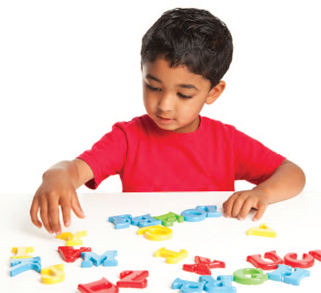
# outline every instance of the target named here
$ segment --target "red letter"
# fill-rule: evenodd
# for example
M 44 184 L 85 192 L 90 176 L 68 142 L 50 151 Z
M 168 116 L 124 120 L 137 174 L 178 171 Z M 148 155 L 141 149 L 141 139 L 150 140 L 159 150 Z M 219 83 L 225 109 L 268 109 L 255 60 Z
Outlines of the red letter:
M 290 266 L 294 268 L 308 268 L 313 266 L 314 264 L 314 259 L 312 255 L 303 253 L 303 257 L 302 260 L 298 260 L 297 258 L 297 254 L 295 253 L 289 253 L 284 257 L 285 263 L 285 264 Z
M 117 287 L 104 278 L 101 279 L 101 280 L 86 284 L 79 284 L 78 286 L 78 290 L 83 293 L 93 293 L 97 292 L 102 293 L 118 293 L 119 291 L 118 287 Z
M 320 261 L 321 261 L 321 250 L 313 250 L 315 251 L 310 251 L 309 254 L 310 254 L 316 259 Z
M 80 258 L 82 252 L 90 252 L 91 250 L 91 248 L 83 247 L 78 248 L 80 249 L 75 249 L 71 246 L 59 246 L 58 249 L 58 251 L 64 261 L 69 263 L 71 262 L 75 262 L 76 260 L 76 259 Z
M 272 260 L 272 262 L 267 262 L 263 260 L 259 254 L 253 255 L 248 256 L 246 260 L 252 264 L 257 268 L 260 268 L 264 270 L 270 270 L 277 269 L 277 267 L 279 264 L 283 264 L 284 262 L 282 258 L 276 255 L 276 251 L 269 251 L 271 252 L 266 252 L 264 255 L 265 258 Z
M 117 282 L 117 286 L 119 287 L 128 288 L 146 288 L 147 286 L 147 280 L 146 278 L 148 277 L 149 273 L 146 269 L 145 271 L 125 271 L 121 272 L 120 277 L 121 280 Z

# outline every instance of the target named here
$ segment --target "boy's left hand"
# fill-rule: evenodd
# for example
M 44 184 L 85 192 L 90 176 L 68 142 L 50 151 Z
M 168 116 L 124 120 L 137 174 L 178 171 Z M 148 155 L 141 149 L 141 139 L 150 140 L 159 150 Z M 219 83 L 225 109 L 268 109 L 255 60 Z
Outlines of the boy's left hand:
M 255 216 L 253 217 L 253 221 L 259 220 L 264 213 L 268 205 L 268 197 L 263 191 L 254 189 L 252 190 L 242 191 L 236 192 L 230 196 L 228 200 L 223 203 L 223 209 L 226 217 L 234 217 L 240 220 L 244 220 L 252 208 L 257 209 Z

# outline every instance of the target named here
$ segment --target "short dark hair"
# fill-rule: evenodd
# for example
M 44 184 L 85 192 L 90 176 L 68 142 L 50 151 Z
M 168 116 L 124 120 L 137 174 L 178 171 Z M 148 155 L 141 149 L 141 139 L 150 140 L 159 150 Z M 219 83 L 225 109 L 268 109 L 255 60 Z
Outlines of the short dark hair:
M 144 35 L 142 40 L 141 55 L 141 62 L 142 66 L 146 62 L 152 62 L 159 58 L 163 58 L 168 61 L 171 67 L 182 65 L 187 67 L 189 71 L 195 74 L 201 75 L 210 81 L 212 87 L 216 86 L 227 71 L 232 60 L 233 46 L 231 33 L 223 22 L 208 11 L 202 9 L 188 8 L 177 8 L 165 12 Z

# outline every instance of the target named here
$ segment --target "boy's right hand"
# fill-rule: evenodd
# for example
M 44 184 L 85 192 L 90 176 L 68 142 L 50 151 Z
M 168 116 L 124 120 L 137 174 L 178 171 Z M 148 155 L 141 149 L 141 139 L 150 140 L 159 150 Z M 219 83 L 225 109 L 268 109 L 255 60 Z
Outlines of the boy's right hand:
M 80 205 L 76 192 L 76 188 L 67 173 L 60 169 L 53 169 L 48 171 L 44 174 L 42 183 L 35 194 L 31 207 L 30 212 L 31 219 L 34 225 L 41 229 L 43 223 L 46 230 L 50 233 L 56 233 L 57 235 L 61 233 L 61 228 L 59 216 L 59 205 L 61 208 L 64 224 L 67 228 L 70 224 L 70 210 L 72 209 L 76 216 L 80 218 L 86 217 Z M 42 224 L 38 217 L 38 213 L 39 209 L 42 222 Z

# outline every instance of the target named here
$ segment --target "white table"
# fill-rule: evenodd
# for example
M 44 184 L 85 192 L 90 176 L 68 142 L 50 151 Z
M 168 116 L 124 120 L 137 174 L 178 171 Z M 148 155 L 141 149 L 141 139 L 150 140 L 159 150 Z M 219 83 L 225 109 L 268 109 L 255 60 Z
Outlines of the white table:
M 65 245 L 65 241 L 57 239 L 43 230 L 33 226 L 29 217 L 29 209 L 33 195 L 1 195 L 0 209 L 1 213 L 1 251 L 0 292 L 78 292 L 77 287 L 79 283 L 85 284 L 98 280 L 104 277 L 114 284 L 118 281 L 120 272 L 127 270 L 149 270 L 148 286 L 145 290 L 120 288 L 120 292 L 181 292 L 171 289 L 172 282 L 177 278 L 194 281 L 198 281 L 199 275 L 181 270 L 183 264 L 194 264 L 194 256 L 202 256 L 226 262 L 226 269 L 212 269 L 212 275 L 215 279 L 219 275 L 228 275 L 241 268 L 254 268 L 246 259 L 248 255 L 265 253 L 274 249 L 280 257 L 290 252 L 298 253 L 300 259 L 304 253 L 321 248 L 321 234 L 320 230 L 321 216 L 321 193 L 303 193 L 294 199 L 270 205 L 262 219 L 256 223 L 251 221 L 253 214 L 243 221 L 224 217 L 208 218 L 201 222 L 192 222 L 175 223 L 172 228 L 174 235 L 172 239 L 165 241 L 150 241 L 137 234 L 138 229 L 135 225 L 125 229 L 117 230 L 107 220 L 109 216 L 130 214 L 134 217 L 144 215 L 149 213 L 153 216 L 161 215 L 171 211 L 179 214 L 185 210 L 201 205 L 217 205 L 219 211 L 222 211 L 222 203 L 231 193 L 207 193 L 168 193 L 80 194 L 79 197 L 87 219 L 81 220 L 73 216 L 71 226 L 64 232 L 88 231 L 88 236 L 83 239 L 83 246 L 91 247 L 93 252 L 101 254 L 107 250 L 117 250 L 118 254 L 117 259 L 119 263 L 117 267 L 103 267 L 81 268 L 81 258 L 73 263 L 65 263 L 57 252 L 57 247 Z M 17 246 L 34 246 L 33 256 L 40 256 L 43 268 L 57 264 L 64 263 L 66 278 L 63 283 L 52 285 L 42 285 L 40 274 L 34 271 L 28 271 L 14 277 L 9 277 L 11 249 Z M 268 280 L 264 284 L 256 286 L 243 285 L 233 282 L 238 292 L 282 292 L 286 290 L 292 292 L 314 292 L 320 285 L 321 263 L 316 260 L 314 266 L 309 268 L 311 276 L 302 280 L 300 287 Z M 176 252 L 182 249 L 188 250 L 188 258 L 176 264 L 167 264 L 164 258 L 154 257 L 154 252 L 163 247 Z M 246 236 L 247 229 L 266 223 L 277 232 L 277 238 Z

